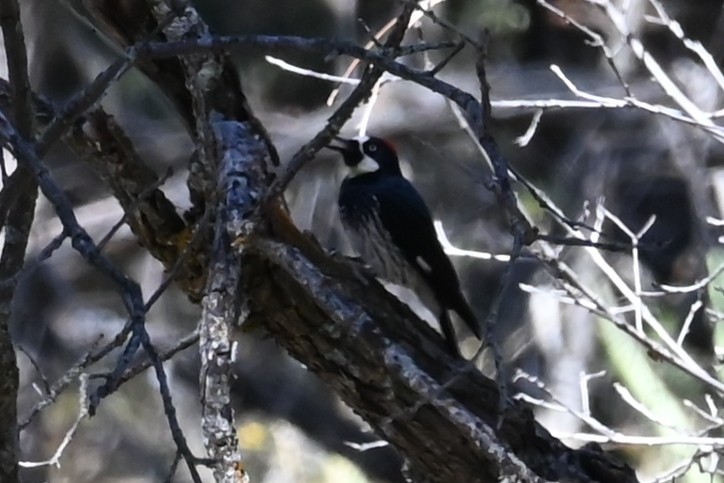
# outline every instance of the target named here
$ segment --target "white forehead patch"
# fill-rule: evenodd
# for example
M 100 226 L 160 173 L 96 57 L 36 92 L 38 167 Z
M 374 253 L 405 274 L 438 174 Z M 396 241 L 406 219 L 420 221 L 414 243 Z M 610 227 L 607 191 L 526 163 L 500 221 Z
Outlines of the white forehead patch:
M 375 172 L 380 169 L 379 163 L 369 156 L 365 154 L 362 147 L 369 139 L 369 137 L 364 135 L 353 138 L 356 142 L 357 141 L 362 159 L 358 164 L 349 168 L 351 176 L 357 176 L 362 174 Z

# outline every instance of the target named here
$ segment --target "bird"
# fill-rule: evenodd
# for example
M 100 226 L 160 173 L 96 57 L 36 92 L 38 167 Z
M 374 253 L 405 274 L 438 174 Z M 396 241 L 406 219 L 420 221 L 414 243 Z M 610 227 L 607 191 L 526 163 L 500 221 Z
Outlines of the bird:
M 348 173 L 340 185 L 338 204 L 342 224 L 354 249 L 378 277 L 413 290 L 431 311 L 437 315 L 444 337 L 451 352 L 459 356 L 459 350 L 449 311 L 455 312 L 478 339 L 482 340 L 480 325 L 462 292 L 458 277 L 452 264 L 438 240 L 429 208 L 416 188 L 402 174 L 397 153 L 393 144 L 383 138 L 362 135 L 351 139 L 337 137 L 326 147 L 342 154 Z

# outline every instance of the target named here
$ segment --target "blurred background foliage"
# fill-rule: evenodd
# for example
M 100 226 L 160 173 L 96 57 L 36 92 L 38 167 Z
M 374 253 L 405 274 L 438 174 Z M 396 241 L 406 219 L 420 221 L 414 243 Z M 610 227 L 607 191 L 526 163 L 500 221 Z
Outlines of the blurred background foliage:
M 529 145 L 521 146 L 513 142 L 529 128 L 533 109 L 495 107 L 493 130 L 509 162 L 574 218 L 582 216 L 585 204 L 605 196 L 607 207 L 637 231 L 652 214 L 657 216 L 642 251 L 645 290 L 656 284 L 689 285 L 722 262 L 718 228 L 705 223 L 706 216 L 721 217 L 723 147 L 694 127 L 636 109 L 550 109 L 545 112 Z M 606 371 L 588 385 L 593 416 L 624 434 L 669 435 L 669 430 L 646 419 L 621 400 L 611 384 L 618 381 L 662 419 L 693 434 L 706 422 L 680 402 L 687 398 L 702 406 L 706 389 L 686 375 L 652 359 L 636 343 L 583 309 L 559 304 L 550 294 L 522 292 L 519 282 L 553 290 L 556 282 L 536 259 L 525 256 L 515 264 L 495 329 L 511 377 L 519 367 L 543 380 L 558 399 L 581 411 L 580 374 Z M 234 384 L 239 436 L 249 472 L 254 482 L 400 482 L 400 461 L 390 448 L 357 449 L 353 445 L 374 442 L 377 438 L 317 380 L 261 333 L 238 334 L 239 349 Z M 512 242 L 495 199 L 480 183 L 485 166 L 443 99 L 407 82 L 388 82 L 373 109 L 368 132 L 390 138 L 398 147 L 405 167 L 456 246 L 495 253 L 508 253 Z M 493 100 L 574 99 L 548 66 L 557 63 L 580 88 L 599 95 L 626 96 L 602 54 L 582 34 L 529 0 L 447 0 L 436 9 L 437 14 L 474 39 L 489 31 L 488 74 Z M 38 400 L 43 377 L 54 382 L 102 337 L 110 338 L 123 326 L 123 311 L 112 287 L 65 246 L 49 260 L 24 275 L 15 303 L 13 338 L 29 357 L 20 354 L 22 388 L 18 405 L 21 420 Z M 97 416 L 84 421 L 57 468 L 24 469 L 24 481 L 121 482 L 164 481 L 175 454 L 153 378 L 144 374 L 104 401 Z M 192 2 L 217 34 L 256 33 L 339 37 L 363 43 L 396 14 L 399 4 L 388 0 L 202 0 Z M 81 1 L 23 0 L 23 18 L 30 45 L 32 83 L 36 91 L 60 105 L 114 60 L 118 50 L 88 25 Z M 324 103 L 337 84 L 288 73 L 267 62 L 262 51 L 234 51 L 247 96 L 285 159 L 320 128 L 333 108 Z M 102 103 L 123 125 L 147 163 L 159 172 L 174 171 L 163 188 L 182 213 L 188 206 L 184 172 L 193 146 L 170 102 L 140 73 L 129 72 L 111 90 Z M 324 152 L 298 176 L 286 195 L 296 222 L 332 250 L 348 250 L 337 219 L 335 200 L 342 174 L 338 161 Z M 704 111 L 720 109 L 722 94 L 709 74 L 662 25 L 646 21 L 652 9 L 646 0 L 629 0 L 630 27 L 671 76 Z M 46 159 L 54 175 L 75 202 L 79 219 L 97 240 L 122 217 L 121 209 L 91 170 L 58 145 Z M 714 374 L 717 370 L 713 334 L 722 306 L 717 280 L 708 291 L 646 300 L 676 335 L 695 299 L 703 299 L 706 308 L 697 312 L 686 347 Z M 616 45 L 614 61 L 639 99 L 667 103 L 660 88 L 625 48 L 600 10 L 581 0 L 551 2 Z M 24 461 L 44 460 L 55 451 L 78 411 L 78 395 L 71 389 L 20 434 Z M 720 0 L 668 0 L 662 3 L 690 37 L 703 43 L 721 66 L 724 11 Z M 192 347 L 166 363 L 180 419 L 192 449 L 200 455 L 197 355 Z M 168 347 L 195 327 L 201 311 L 172 286 L 148 314 L 149 329 L 158 347 Z M 499 287 L 504 263 L 456 257 L 454 261 L 475 311 L 483 320 Z M 163 280 L 162 267 L 135 243 L 130 231 L 122 228 L 107 247 L 108 254 L 142 285 L 147 297 Z M 648 479 L 691 457 L 695 446 L 650 447 L 609 444 Z M 578 248 L 565 248 L 559 254 L 613 306 L 622 299 Z M 474 94 L 477 90 L 473 52 L 466 49 L 439 75 Z M 36 254 L 61 230 L 48 203 L 39 202 L 31 252 Z M 537 407 L 538 418 L 552 431 L 569 434 L 591 430 L 570 414 Z M 340 75 L 350 59 L 329 60 L 313 55 L 287 54 L 283 60 L 313 70 Z M 542 231 L 562 234 L 534 199 L 518 186 L 518 194 Z M 455 38 L 427 19 L 407 35 L 408 42 Z M 631 258 L 610 254 L 606 257 L 630 280 Z M 531 384 L 519 381 L 514 388 L 544 399 L 545 394 Z M 621 231 L 606 226 L 609 239 L 627 240 Z M 711 480 L 693 468 L 685 481 Z M 359 112 L 343 132 L 352 135 L 361 116 Z M 100 374 L 115 362 L 112 357 L 92 370 Z M 189 481 L 182 467 L 172 481 Z M 413 57 L 404 61 L 422 67 L 423 58 Z M 472 353 L 475 341 L 465 339 L 464 349 Z M 442 60 L 443 53 L 430 53 L 432 62 Z

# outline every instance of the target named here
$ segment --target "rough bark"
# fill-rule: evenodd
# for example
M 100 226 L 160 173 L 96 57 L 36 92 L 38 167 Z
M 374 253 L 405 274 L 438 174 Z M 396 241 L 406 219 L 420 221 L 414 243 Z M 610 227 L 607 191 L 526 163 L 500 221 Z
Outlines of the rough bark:
M 234 354 L 232 347 L 231 334 L 239 319 L 244 320 L 247 312 L 248 298 L 239 285 L 244 268 L 239 259 L 239 253 L 244 250 L 245 242 L 256 230 L 256 225 L 252 219 L 267 187 L 266 167 L 268 160 L 264 143 L 254 136 L 253 126 L 239 122 L 218 120 L 213 122 L 218 156 L 217 202 L 215 206 L 216 226 L 211 252 L 210 272 L 203 302 L 203 313 L 199 328 L 201 361 L 202 425 L 206 447 L 210 457 L 217 461 L 214 470 L 216 481 L 227 482 L 246 481 L 239 450 L 232 406 L 230 380 Z
M 450 357 L 440 336 L 417 318 L 373 279 L 366 277 L 353 267 L 330 259 L 308 242 L 300 249 L 285 243 L 260 240 L 249 249 L 244 261 L 248 275 L 243 284 L 250 297 L 250 323 L 258 319 L 290 353 L 334 388 L 341 398 L 372 426 L 378 435 L 392 444 L 408 462 L 410 474 L 425 475 L 428 481 L 499 481 L 503 476 L 518 481 L 576 481 L 629 482 L 637 481 L 632 469 L 594 447 L 573 451 L 554 438 L 534 420 L 532 412 L 513 401 L 508 402 L 501 427 L 497 430 L 499 397 L 496 383 L 476 370 L 462 366 L 460 360 Z

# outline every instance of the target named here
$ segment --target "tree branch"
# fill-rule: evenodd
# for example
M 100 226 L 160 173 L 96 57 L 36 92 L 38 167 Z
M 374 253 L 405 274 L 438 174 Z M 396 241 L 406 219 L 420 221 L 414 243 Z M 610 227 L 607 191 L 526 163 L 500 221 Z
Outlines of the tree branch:
M 9 325 L 17 280 L 17 276 L 24 264 L 30 230 L 33 222 L 37 195 L 37 185 L 31 170 L 24 166 L 18 166 L 13 174 L 7 180 L 3 179 L 3 199 L 7 199 L 6 212 L 1 214 L 5 231 L 5 240 L 0 261 L 0 323 L 0 481 L 17 482 L 18 474 L 18 443 L 17 414 L 18 372 L 15 352 L 10 335 Z M 2 29 L 8 70 L 13 119 L 21 136 L 31 138 L 33 134 L 33 108 L 30 98 L 30 89 L 27 68 L 27 54 L 18 0 L 1 0 L 0 5 L 0 25 Z
M 268 51 L 289 49 L 357 57 L 378 68 L 438 92 L 459 105 L 476 134 L 497 149 L 487 129 L 485 108 L 473 96 L 434 77 L 433 73 L 416 70 L 396 61 L 397 45 L 370 50 L 339 40 L 270 36 L 211 37 L 193 9 L 186 8 L 170 27 L 159 32 L 160 41 L 135 46 L 137 63 L 172 97 L 195 137 L 199 153 L 192 183 L 198 198 L 192 200 L 197 209 L 212 210 L 216 228 L 211 254 L 212 268 L 205 293 L 203 322 L 200 331 L 204 373 L 204 408 L 209 451 L 216 460 L 217 479 L 236 481 L 242 477 L 228 397 L 228 372 L 232 354 L 228 336 L 231 325 L 248 310 L 248 324 L 265 326 L 288 351 L 324 380 L 384 438 L 392 443 L 407 459 L 410 474 L 423 475 L 430 481 L 486 481 L 508 478 L 518 481 L 551 480 L 636 482 L 632 469 L 594 448 L 573 451 L 549 435 L 533 418 L 532 413 L 510 400 L 499 428 L 499 393 L 495 382 L 449 355 L 441 337 L 371 278 L 330 257 L 309 238 L 297 231 L 279 204 L 272 204 L 261 220 L 253 216 L 273 179 L 267 169 L 277 163 L 274 148 L 248 106 L 226 51 L 239 46 L 253 46 Z M 91 1 L 124 45 L 133 46 L 160 22 L 156 16 L 169 14 L 165 1 L 123 2 L 138 7 L 113 18 L 115 2 Z M 153 362 L 163 389 L 165 378 L 148 338 L 142 340 Z M 310 151 L 321 146 L 330 130 L 321 132 Z M 299 167 L 309 152 L 300 149 Z M 277 188 L 281 194 L 286 183 L 280 180 Z M 202 253 L 200 267 L 204 272 L 206 259 Z M 288 173 L 289 180 L 298 167 L 296 163 Z
M 354 269 L 326 257 L 319 248 L 296 248 L 288 244 L 261 239 L 250 245 L 244 260 L 247 270 L 244 286 L 250 297 L 250 323 L 258 318 L 287 350 L 323 379 L 383 437 L 400 451 L 416 474 L 425 474 L 429 481 L 498 481 L 506 476 L 516 481 L 564 480 L 569 481 L 637 482 L 632 468 L 595 448 L 571 450 L 554 438 L 533 419 L 532 413 L 516 402 L 509 400 L 501 429 L 497 429 L 498 390 L 495 383 L 475 369 L 461 371 L 460 361 L 447 354 L 442 338 L 372 278 L 361 279 Z

